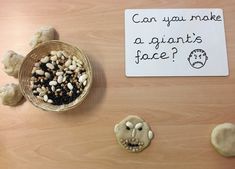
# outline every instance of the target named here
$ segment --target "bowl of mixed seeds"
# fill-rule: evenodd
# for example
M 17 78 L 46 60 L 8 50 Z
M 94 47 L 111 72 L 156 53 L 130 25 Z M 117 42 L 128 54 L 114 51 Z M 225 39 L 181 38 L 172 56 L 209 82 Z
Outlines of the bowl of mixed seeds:
M 90 63 L 86 55 L 78 48 L 63 42 L 59 41 L 53 40 L 44 43 L 35 48 L 27 55 L 22 64 L 20 69 L 19 76 L 19 81 L 21 90 L 24 96 L 35 106 L 44 110 L 49 111 L 53 111 L 57 112 L 61 111 L 65 111 L 73 108 L 80 104 L 86 97 L 91 87 L 92 81 L 92 68 Z

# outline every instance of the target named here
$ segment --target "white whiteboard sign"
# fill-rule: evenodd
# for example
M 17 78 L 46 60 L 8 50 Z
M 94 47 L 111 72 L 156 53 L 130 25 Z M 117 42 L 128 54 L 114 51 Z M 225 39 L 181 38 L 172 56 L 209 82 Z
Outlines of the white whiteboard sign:
M 228 66 L 225 37 L 224 26 L 223 11 L 220 9 L 127 9 L 125 12 L 125 68 L 126 76 L 130 77 L 135 76 L 228 76 Z

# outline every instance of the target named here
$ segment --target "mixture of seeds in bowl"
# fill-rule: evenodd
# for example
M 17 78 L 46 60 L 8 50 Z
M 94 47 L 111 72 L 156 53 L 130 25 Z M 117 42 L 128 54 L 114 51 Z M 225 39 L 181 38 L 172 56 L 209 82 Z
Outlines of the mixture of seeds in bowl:
M 40 61 L 36 62 L 32 70 L 32 75 L 30 83 L 33 93 L 37 98 L 54 105 L 59 105 L 71 103 L 73 101 L 83 92 L 84 88 L 87 84 L 88 76 L 84 67 L 83 62 L 76 57 L 68 55 L 65 51 L 51 51 L 48 55 L 43 57 Z

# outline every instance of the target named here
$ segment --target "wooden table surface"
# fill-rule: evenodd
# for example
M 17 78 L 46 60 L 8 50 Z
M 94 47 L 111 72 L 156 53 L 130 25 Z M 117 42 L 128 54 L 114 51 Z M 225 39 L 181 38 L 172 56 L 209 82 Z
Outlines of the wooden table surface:
M 235 169 L 235 158 L 225 158 L 216 153 L 210 143 L 210 133 L 214 126 L 220 123 L 227 122 L 235 123 L 235 19 L 235 2 L 230 0 L 194 0 L 190 1 L 176 0 L 101 0 L 97 1 L 61 0 L 43 0 L 39 1 L 21 0 L 0 0 L 0 55 L 10 49 L 24 55 L 30 51 L 29 42 L 35 30 L 44 25 L 53 25 L 59 33 L 60 40 L 79 46 L 87 53 L 94 69 L 94 81 L 92 89 L 86 101 L 79 107 L 71 111 L 59 114 L 41 111 L 34 107 L 27 101 L 16 107 L 0 106 L 0 169 L 6 169 L 116 169 L 120 168 L 125 169 L 215 169 Z M 124 12 L 125 8 L 220 8 L 224 9 L 225 28 L 229 61 L 230 77 L 194 77 L 126 78 L 124 72 Z M 156 136 L 149 148 L 138 154 L 129 153 L 122 149 L 116 142 L 113 128 L 116 122 L 131 114 L 139 115 L 149 122 Z M 17 82 L 17 79 L 7 76 L 0 65 L 0 85 L 12 82 Z

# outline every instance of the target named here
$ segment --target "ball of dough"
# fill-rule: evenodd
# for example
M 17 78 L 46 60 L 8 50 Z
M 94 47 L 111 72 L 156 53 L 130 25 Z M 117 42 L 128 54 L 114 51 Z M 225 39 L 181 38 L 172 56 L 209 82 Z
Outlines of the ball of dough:
M 0 87 L 0 97 L 2 101 L 2 104 L 5 105 L 13 106 L 17 105 L 17 103 L 21 100 L 23 96 L 20 90 L 20 89 L 19 85 L 15 84 L 11 83 L 13 84 L 7 84 L 4 86 Z
M 219 153 L 224 156 L 228 157 L 235 156 L 235 124 L 228 123 L 224 123 L 224 124 L 217 125 L 213 130 L 211 134 L 211 142 L 212 144 Z
M 41 43 L 51 40 L 54 40 L 55 38 L 55 29 L 53 27 L 49 26 L 44 26 L 46 27 L 41 27 L 33 36 L 31 41 L 30 42 L 30 46 L 33 48 L 40 44 Z
M 7 51 L 5 55 L 4 54 L 2 62 L 4 66 L 4 70 L 8 75 L 13 76 L 17 78 L 18 77 L 18 73 L 20 69 L 20 67 L 23 61 L 24 57 L 18 54 L 11 50 L 10 50 L 8 51 Z
M 140 117 L 131 115 L 127 117 L 117 124 L 115 126 L 114 131 L 116 135 L 117 142 L 124 148 L 130 152 L 139 152 L 145 149 L 150 143 L 153 137 L 153 133 L 150 129 L 149 125 L 142 119 Z

